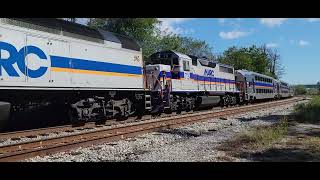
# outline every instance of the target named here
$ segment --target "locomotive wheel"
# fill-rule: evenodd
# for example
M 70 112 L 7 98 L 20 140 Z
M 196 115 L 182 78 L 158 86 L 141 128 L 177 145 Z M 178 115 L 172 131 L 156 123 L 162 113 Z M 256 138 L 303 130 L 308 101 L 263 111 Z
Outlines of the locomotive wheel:
M 68 110 L 68 118 L 70 123 L 74 126 L 82 126 L 86 123 L 84 121 L 80 121 L 77 117 L 77 113 L 74 109 L 70 108 Z

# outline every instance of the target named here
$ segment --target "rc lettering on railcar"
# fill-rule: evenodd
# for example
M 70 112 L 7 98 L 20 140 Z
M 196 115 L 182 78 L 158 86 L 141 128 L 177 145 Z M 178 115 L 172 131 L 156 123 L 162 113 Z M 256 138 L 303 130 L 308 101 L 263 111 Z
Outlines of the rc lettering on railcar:
M 9 76 L 14 77 L 19 77 L 19 75 L 17 71 L 17 69 L 15 69 L 13 65 L 17 62 L 18 69 L 25 75 L 31 78 L 38 78 L 44 75 L 47 71 L 48 67 L 41 66 L 37 69 L 35 70 L 29 69 L 26 65 L 25 60 L 27 55 L 32 54 L 34 54 L 40 58 L 38 59 L 44 60 L 48 60 L 46 54 L 39 48 L 35 46 L 26 46 L 22 47 L 19 51 L 12 44 L 0 41 L 0 52 L 3 51 L 7 51 L 8 53 L 8 57 L 4 57 L 0 55 L 0 76 L 2 76 L 2 68 L 6 71 Z

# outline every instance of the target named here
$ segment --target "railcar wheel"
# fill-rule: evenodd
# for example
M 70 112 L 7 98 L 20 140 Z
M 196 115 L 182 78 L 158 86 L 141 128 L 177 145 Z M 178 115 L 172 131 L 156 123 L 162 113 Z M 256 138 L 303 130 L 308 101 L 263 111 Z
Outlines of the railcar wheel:
M 82 126 L 86 123 L 83 121 L 81 121 L 77 118 L 77 114 L 76 110 L 70 107 L 68 110 L 68 113 L 67 113 L 69 121 L 71 124 L 71 125 L 76 126 Z

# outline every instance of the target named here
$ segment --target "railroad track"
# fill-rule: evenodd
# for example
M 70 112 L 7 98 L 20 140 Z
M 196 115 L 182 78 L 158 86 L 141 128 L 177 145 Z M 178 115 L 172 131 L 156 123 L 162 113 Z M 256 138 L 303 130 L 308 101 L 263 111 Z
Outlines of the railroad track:
M 223 109 L 219 111 L 209 111 L 189 114 L 179 115 L 144 121 L 134 122 L 130 124 L 116 127 L 105 128 L 101 129 L 62 136 L 38 140 L 24 142 L 2 146 L 0 146 L 0 161 L 17 161 L 36 156 L 43 155 L 47 155 L 80 147 L 84 147 L 132 137 L 142 134 L 168 128 L 173 128 L 187 124 L 209 120 L 209 119 L 227 116 L 245 113 L 249 111 L 254 111 L 287 104 L 302 100 L 302 98 L 293 98 L 284 100 L 257 104 Z M 59 127 L 63 129 L 68 127 Z M 53 131 L 57 129 L 51 128 Z M 27 132 L 19 132 L 23 134 Z M 45 132 L 45 129 L 40 130 Z
M 91 129 L 104 128 L 102 127 L 112 128 L 113 126 L 126 124 L 127 123 L 137 122 L 142 121 L 154 119 L 158 119 L 166 117 L 170 117 L 188 114 L 193 113 L 191 112 L 183 112 L 180 114 L 174 114 L 176 113 L 168 114 L 162 114 L 161 116 L 153 117 L 151 115 L 147 115 L 140 119 L 138 119 L 135 117 L 130 117 L 129 119 L 121 121 L 111 120 L 107 120 L 105 123 L 88 122 L 82 125 L 67 125 L 51 127 L 42 128 L 26 130 L 18 131 L 14 131 L 10 132 L 0 133 L 0 139 L 1 141 L 5 141 L 10 139 L 14 141 L 18 141 L 23 138 L 30 138 L 30 139 L 39 137 L 40 136 L 47 136 L 52 133 L 57 134 L 64 132 L 73 133 L 71 132 L 77 131 L 81 131 Z M 198 112 L 212 111 L 213 109 L 209 110 L 205 110 L 199 111 Z M 222 108 L 217 108 L 214 110 L 219 110 Z

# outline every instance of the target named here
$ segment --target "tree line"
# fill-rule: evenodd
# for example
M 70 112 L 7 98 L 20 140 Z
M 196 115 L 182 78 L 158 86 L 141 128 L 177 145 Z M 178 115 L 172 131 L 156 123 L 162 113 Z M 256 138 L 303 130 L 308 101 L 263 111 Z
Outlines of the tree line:
M 268 75 L 279 79 L 284 73 L 284 67 L 281 65 L 279 52 L 275 49 L 269 48 L 265 45 L 259 47 L 255 45 L 248 47 L 231 47 L 226 50 L 220 55 L 213 55 L 213 47 L 208 44 L 207 42 L 193 38 L 162 31 L 159 28 L 162 22 L 156 18 L 88 18 L 87 25 L 93 28 L 100 28 L 109 31 L 127 36 L 134 39 L 139 43 L 143 50 L 144 59 L 147 61 L 150 55 L 156 52 L 164 50 L 172 50 L 200 57 L 206 57 L 208 60 L 215 61 L 233 66 L 236 69 L 245 69 Z M 76 18 L 63 18 L 66 20 L 76 22 Z

